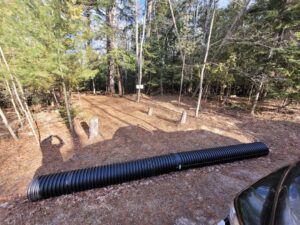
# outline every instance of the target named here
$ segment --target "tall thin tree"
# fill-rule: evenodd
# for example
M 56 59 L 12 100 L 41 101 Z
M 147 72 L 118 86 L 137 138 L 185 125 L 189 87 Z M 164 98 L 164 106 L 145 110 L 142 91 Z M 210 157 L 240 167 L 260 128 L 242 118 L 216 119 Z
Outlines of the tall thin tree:
M 199 86 L 200 86 L 199 91 L 197 106 L 195 115 L 196 115 L 197 118 L 199 114 L 199 110 L 201 109 L 201 102 L 203 90 L 203 86 L 204 74 L 206 65 L 209 52 L 210 47 L 210 43 L 213 26 L 214 25 L 215 13 L 216 10 L 214 9 L 211 21 L 210 27 L 209 34 L 206 46 L 206 50 L 204 59 L 203 64 L 200 75 Z
M 141 94 L 142 75 L 143 65 L 143 47 L 145 38 L 146 22 L 146 18 L 147 14 L 145 12 L 143 19 L 143 27 L 141 40 L 140 44 L 139 59 L 139 71 L 138 84 L 139 86 L 137 96 L 137 102 L 140 102 Z

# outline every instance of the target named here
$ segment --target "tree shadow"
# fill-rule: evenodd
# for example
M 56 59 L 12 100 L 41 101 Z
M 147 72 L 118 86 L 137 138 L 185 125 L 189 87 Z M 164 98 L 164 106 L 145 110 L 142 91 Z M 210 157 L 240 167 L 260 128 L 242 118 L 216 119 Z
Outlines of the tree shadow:
M 90 136 L 89 131 L 89 125 L 84 121 L 83 120 L 80 124 L 82 128 L 87 136 L 88 138 Z
M 203 130 L 195 130 L 171 132 L 166 132 L 159 130 L 149 131 L 137 126 L 128 126 L 117 129 L 112 139 L 102 141 L 74 150 L 74 154 L 72 158 L 64 162 L 60 150 L 64 144 L 63 140 L 57 136 L 50 136 L 42 141 L 41 145 L 42 157 L 42 166 L 36 171 L 35 176 L 52 173 L 102 165 L 132 160 L 183 151 L 187 151 L 219 146 L 236 144 L 241 143 L 234 139 Z

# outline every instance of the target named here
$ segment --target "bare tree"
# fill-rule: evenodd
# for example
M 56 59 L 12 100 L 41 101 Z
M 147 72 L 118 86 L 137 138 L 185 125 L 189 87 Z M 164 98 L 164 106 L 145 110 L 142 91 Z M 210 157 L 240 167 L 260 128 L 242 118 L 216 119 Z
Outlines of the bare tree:
M 6 69 L 10 77 L 12 85 L 12 89 L 15 96 L 19 105 L 24 113 L 30 127 L 38 144 L 39 144 L 39 138 L 35 130 L 34 126 L 34 122 L 30 111 L 27 105 L 26 101 L 23 103 L 18 92 L 16 85 L 16 80 L 12 74 L 9 66 L 6 59 L 3 51 L 1 47 L 0 48 L 0 53 L 3 61 L 6 67 Z M 17 82 L 18 85 L 22 85 L 21 84 Z M 18 87 L 21 88 L 23 87 Z M 22 90 L 23 92 L 23 89 Z
M 60 104 L 57 98 L 54 88 L 53 87 L 52 92 L 53 96 L 55 101 L 58 107 L 59 105 L 60 107 Z
M 10 100 L 11 102 L 18 119 L 19 125 L 20 123 L 21 127 L 23 127 L 23 123 L 21 115 L 16 105 L 16 103 L 9 83 L 5 76 L 3 76 L 4 82 L 5 82 L 5 86 L 10 96 Z M 3 65 L 0 58 L 0 65 L 3 69 Z
M 148 0 L 147 7 L 147 18 L 148 24 L 146 34 L 146 39 L 148 39 L 150 37 L 151 33 L 151 26 L 152 16 L 153 6 L 154 0 Z
M 253 103 L 251 109 L 251 115 L 254 115 L 255 113 L 256 108 L 257 106 L 258 100 L 263 89 L 263 86 L 266 80 L 266 79 L 265 75 L 262 75 L 261 79 L 260 79 L 258 88 L 257 89 Z
M 139 18 L 138 9 L 139 11 L 138 6 L 138 0 L 136 0 L 135 9 L 135 34 L 136 50 L 136 56 L 137 72 L 137 78 L 139 77 L 138 73 L 139 69 L 139 31 L 138 16 Z
M 143 48 L 145 36 L 146 22 L 146 17 L 147 15 L 146 12 L 143 18 L 143 27 L 141 40 L 140 44 L 139 59 L 139 69 L 138 84 L 139 86 L 137 96 L 137 102 L 140 102 L 141 89 L 142 77 L 143 61 Z
M 12 137 L 16 140 L 18 140 L 17 136 L 16 135 L 13 130 L 9 124 L 5 115 L 1 108 L 0 109 L 0 116 L 5 126 L 8 130 Z
M 183 53 L 182 62 L 182 68 L 181 75 L 180 88 L 178 100 L 179 104 L 181 101 L 182 92 L 183 86 L 183 81 L 185 72 L 185 68 L 186 56 L 185 52 Z
M 115 63 L 114 59 L 111 54 L 115 47 L 114 38 L 112 32 L 112 31 L 108 33 L 107 38 L 107 44 L 108 64 L 107 86 L 108 91 L 112 94 L 115 94 L 115 83 L 114 79 L 115 73 Z M 107 7 L 106 12 L 106 22 L 108 27 L 112 30 L 114 29 L 115 23 L 115 18 L 116 10 L 115 3 L 114 1 L 111 5 Z
M 93 93 L 95 96 L 96 94 L 95 81 L 93 77 L 92 79 Z
M 182 92 L 183 82 L 185 67 L 186 54 L 184 50 L 183 49 L 181 38 L 179 33 L 176 21 L 174 14 L 174 13 L 171 0 L 168 0 L 171 13 L 172 17 L 173 25 L 174 23 L 175 33 L 176 34 L 179 44 L 180 54 L 182 61 L 182 70 L 181 75 L 180 90 L 179 94 L 178 101 L 180 104 Z
M 71 113 L 70 106 L 68 98 L 67 90 L 66 87 L 65 82 L 63 79 L 62 84 L 64 96 L 65 105 L 66 109 L 67 115 L 68 120 L 70 129 L 73 135 L 75 132 L 72 119 Z
M 201 101 L 202 97 L 203 87 L 204 74 L 207 61 L 210 45 L 210 41 L 213 27 L 215 15 L 215 9 L 214 9 L 211 21 L 210 27 L 209 34 L 206 46 L 206 50 L 204 59 L 203 64 L 200 75 L 199 88 L 200 86 L 199 90 L 198 101 L 195 115 L 196 115 L 197 118 L 199 114 L 199 110 L 201 109 Z

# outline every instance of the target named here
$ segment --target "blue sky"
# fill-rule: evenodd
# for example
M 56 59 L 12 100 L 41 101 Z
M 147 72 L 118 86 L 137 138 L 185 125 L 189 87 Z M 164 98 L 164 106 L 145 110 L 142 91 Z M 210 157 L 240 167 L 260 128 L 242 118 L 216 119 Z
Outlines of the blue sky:
M 222 7 L 226 7 L 228 5 L 229 1 L 230 0 L 220 0 L 219 2 L 219 6 Z

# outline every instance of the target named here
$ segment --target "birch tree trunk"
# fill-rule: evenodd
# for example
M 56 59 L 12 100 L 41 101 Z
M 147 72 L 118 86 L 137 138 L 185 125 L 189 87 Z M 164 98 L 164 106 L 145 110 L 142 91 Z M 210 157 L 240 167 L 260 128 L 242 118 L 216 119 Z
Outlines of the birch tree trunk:
M 32 123 L 36 123 L 35 122 L 32 115 L 27 103 L 24 92 L 23 88 L 18 78 L 15 75 L 15 79 L 19 90 L 21 94 L 21 97 L 23 101 L 23 103 L 26 109 L 29 114 L 30 120 L 31 118 Z
M 64 96 L 65 105 L 67 113 L 67 116 L 69 124 L 70 129 L 72 133 L 73 135 L 74 133 L 74 129 L 71 115 L 69 102 L 68 97 L 68 96 L 67 92 L 66 87 L 64 80 L 62 83 Z
M 18 109 L 17 108 L 15 100 L 9 83 L 4 74 L 3 78 L 5 83 L 5 86 L 10 96 L 10 100 L 11 102 L 18 119 L 19 125 L 20 123 L 21 127 L 23 127 L 23 123 L 21 115 Z M 0 66 L 4 68 L 2 62 L 1 58 L 0 61 Z
M 106 13 L 106 21 L 107 25 L 111 30 L 107 36 L 107 44 L 108 64 L 107 84 L 107 88 L 110 93 L 114 95 L 115 93 L 115 83 L 114 79 L 115 73 L 115 64 L 114 59 L 111 54 L 114 49 L 114 41 L 115 41 L 113 36 L 111 33 L 115 31 L 113 31 L 115 24 L 115 3 L 111 3 L 113 4 L 107 8 Z
M 260 94 L 263 88 L 264 82 L 265 82 L 265 78 L 263 77 L 262 77 L 258 88 L 256 93 L 255 98 L 252 105 L 251 111 L 251 115 L 254 115 L 255 113 L 255 112 L 257 105 Z
M 201 101 L 202 97 L 203 87 L 204 74 L 207 61 L 210 45 L 210 41 L 213 27 L 215 15 L 215 9 L 214 9 L 211 21 L 209 33 L 208 40 L 207 42 L 205 55 L 204 59 L 203 64 L 200 75 L 199 88 L 199 89 L 198 101 L 195 115 L 197 118 L 199 114 L 199 110 L 201 109 Z
M 143 46 L 145 37 L 146 21 L 146 15 L 145 13 L 143 20 L 143 28 L 141 40 L 140 46 L 139 59 L 139 76 L 138 83 L 140 87 L 142 82 L 142 77 L 143 61 Z M 141 88 L 139 88 L 138 91 L 137 98 L 137 102 L 140 102 Z
M 1 108 L 0 109 L 0 117 L 1 117 L 3 122 L 5 126 L 8 130 L 12 137 L 17 141 L 18 139 L 16 135 L 13 130 L 9 124 L 5 115 Z
M 151 32 L 151 24 L 152 16 L 153 6 L 154 0 L 148 0 L 147 7 L 147 18 L 148 24 L 146 34 L 146 39 L 150 38 Z
M 92 82 L 93 90 L 93 94 L 96 95 L 96 91 L 94 78 L 92 78 Z
M 183 82 L 185 67 L 186 54 L 184 54 L 182 60 L 182 68 L 181 75 L 180 88 L 178 100 L 178 103 L 182 102 L 181 101 L 182 90 L 183 86 Z
M 138 83 L 139 77 L 139 33 L 138 16 L 139 16 L 138 11 L 138 0 L 136 0 L 136 6 L 135 4 L 136 9 L 135 14 L 135 34 L 136 50 L 136 68 L 137 68 L 136 72 L 137 76 L 136 75 L 137 79 L 137 83 Z
M 9 75 L 11 79 L 12 85 L 12 89 L 15 96 L 19 105 L 24 113 L 27 120 L 31 129 L 38 144 L 39 144 L 39 138 L 36 132 L 33 123 L 34 125 L 34 122 L 30 111 L 26 102 L 25 100 L 23 105 L 22 99 L 21 101 L 15 82 L 15 80 L 16 80 L 18 85 L 19 85 L 20 90 L 22 93 L 23 95 L 23 90 L 20 83 L 19 84 L 17 79 L 15 79 L 10 70 L 9 66 L 7 62 L 3 51 L 1 47 L 0 48 L 0 53 L 3 61 L 5 65 Z M 23 106 L 25 105 L 25 107 Z M 26 109 L 24 108 L 26 107 Z
M 123 96 L 123 85 L 122 78 L 121 74 L 120 69 L 119 67 L 115 68 L 117 69 L 118 77 L 118 93 L 120 97 Z
M 13 92 L 12 94 L 11 88 L 8 81 L 5 79 L 4 78 L 6 88 L 8 91 L 10 96 L 10 100 L 13 106 L 15 112 L 17 116 L 19 124 L 22 126 L 20 127 L 23 127 L 23 123 L 21 115 L 18 109 L 17 108 L 16 103 L 14 99 Z
M 182 90 L 182 89 L 184 74 L 185 60 L 186 54 L 184 50 L 181 48 L 183 48 L 180 35 L 179 34 L 179 33 L 176 21 L 174 14 L 174 13 L 171 0 L 168 0 L 171 13 L 172 17 L 173 24 L 175 29 L 175 33 L 178 39 L 179 44 L 180 54 L 182 62 L 182 71 L 181 75 L 180 90 L 178 100 L 179 104 L 181 100 Z

